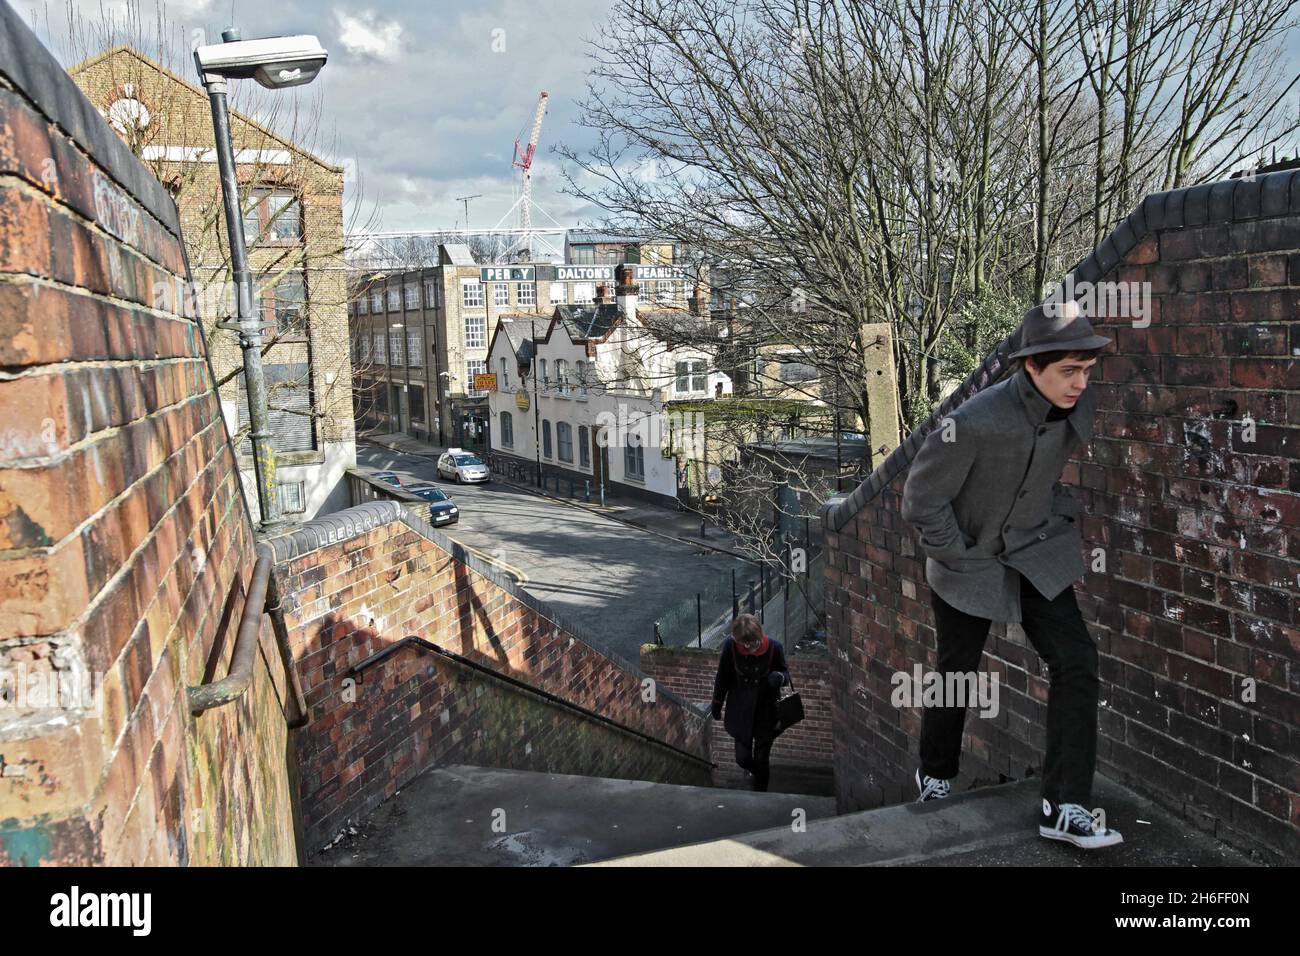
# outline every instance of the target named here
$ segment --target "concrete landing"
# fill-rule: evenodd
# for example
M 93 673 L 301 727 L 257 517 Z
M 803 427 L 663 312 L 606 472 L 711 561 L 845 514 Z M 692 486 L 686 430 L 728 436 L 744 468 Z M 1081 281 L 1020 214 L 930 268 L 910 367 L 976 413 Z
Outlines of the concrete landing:
M 714 841 L 604 861 L 595 865 L 638 866 L 897 866 L 901 865 L 1192 866 L 1253 866 L 1249 859 L 1123 787 L 1098 776 L 1091 805 L 1106 809 L 1107 825 L 1123 833 L 1124 844 L 1091 852 L 1043 839 L 1037 834 L 1041 782 L 1036 779 L 966 792 L 945 800 L 923 804 L 909 803 L 810 822 L 804 833 L 794 832 L 789 825 Z
M 715 839 L 723 836 L 790 824 L 794 809 L 803 808 L 809 821 L 833 816 L 834 799 L 800 794 L 764 793 L 457 765 L 432 769 L 413 781 L 339 842 L 308 861 L 313 866 L 566 866 Z

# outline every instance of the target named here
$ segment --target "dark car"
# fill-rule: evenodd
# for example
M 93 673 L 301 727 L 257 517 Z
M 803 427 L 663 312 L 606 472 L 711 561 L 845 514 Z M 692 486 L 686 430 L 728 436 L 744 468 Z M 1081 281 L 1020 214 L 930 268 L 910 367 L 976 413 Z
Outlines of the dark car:
M 416 495 L 430 503 L 429 516 L 430 523 L 435 525 L 452 524 L 458 522 L 459 514 L 457 506 L 438 486 L 430 484 L 421 484 L 406 488 L 408 492 Z
M 371 476 L 375 479 L 399 487 L 404 487 L 402 481 L 396 473 L 389 471 L 376 472 Z

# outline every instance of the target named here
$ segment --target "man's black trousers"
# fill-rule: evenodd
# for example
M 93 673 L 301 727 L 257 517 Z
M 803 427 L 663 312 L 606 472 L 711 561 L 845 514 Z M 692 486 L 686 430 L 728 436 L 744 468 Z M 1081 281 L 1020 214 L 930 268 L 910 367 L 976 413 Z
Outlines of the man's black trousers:
M 1049 602 L 1020 574 L 1022 626 L 1031 645 L 1048 665 L 1050 682 L 1047 712 L 1046 744 L 1041 795 L 1057 804 L 1067 802 L 1089 806 L 1096 761 L 1098 678 L 1098 651 L 1079 610 L 1073 584 Z M 937 672 L 976 673 L 992 621 L 962 612 L 948 604 L 931 588 L 938 644 Z M 923 707 L 920 753 L 922 773 L 938 779 L 951 779 L 958 774 L 965 707 Z

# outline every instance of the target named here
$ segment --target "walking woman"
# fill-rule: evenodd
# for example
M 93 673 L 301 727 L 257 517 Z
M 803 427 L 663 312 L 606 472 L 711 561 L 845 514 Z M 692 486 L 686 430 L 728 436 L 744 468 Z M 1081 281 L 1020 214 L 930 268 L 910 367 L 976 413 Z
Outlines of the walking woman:
M 725 703 L 725 729 L 735 740 L 735 759 L 738 764 L 754 776 L 754 790 L 767 791 L 770 773 L 769 756 L 776 735 L 777 703 L 780 687 L 791 681 L 782 643 L 764 634 L 758 618 L 750 613 L 739 614 L 732 625 L 731 635 L 722 645 L 712 704 L 712 715 L 715 720 L 722 718 Z

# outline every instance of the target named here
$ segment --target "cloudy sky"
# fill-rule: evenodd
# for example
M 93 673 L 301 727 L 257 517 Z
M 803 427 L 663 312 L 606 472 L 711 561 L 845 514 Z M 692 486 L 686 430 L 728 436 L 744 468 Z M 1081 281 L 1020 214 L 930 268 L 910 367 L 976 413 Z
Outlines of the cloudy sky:
M 595 222 L 601 212 L 559 192 L 562 182 L 552 147 L 560 140 L 580 148 L 590 141 L 590 133 L 574 124 L 587 73 L 585 37 L 593 37 L 611 9 L 610 0 L 389 0 L 361 4 L 305 0 L 170 0 L 163 5 L 172 45 L 187 53 L 193 30 L 204 30 L 208 42 L 220 42 L 221 30 L 234 23 L 245 36 L 315 33 L 331 55 L 324 72 L 306 91 L 320 96 L 326 125 L 337 129 L 333 161 L 356 163 L 365 209 L 378 208 L 380 230 L 437 229 L 463 225 L 464 207 L 455 197 L 482 194 L 469 203 L 470 226 L 495 226 L 512 205 L 518 171 L 511 167 L 516 136 L 526 141 L 541 90 L 551 93 L 533 171 L 535 203 L 565 225 Z M 66 66 L 77 60 L 64 1 L 9 0 Z M 128 4 L 112 0 L 73 0 L 73 6 L 90 22 L 124 14 Z M 144 36 L 154 37 L 158 8 L 156 0 L 138 0 Z M 171 68 L 194 80 L 192 63 L 173 54 Z
M 130 0 L 144 25 L 127 35 L 143 37 L 136 43 L 158 59 L 168 58 L 150 50 L 161 1 L 173 69 L 197 80 L 187 53 L 197 30 L 206 42 L 219 42 L 221 30 L 234 23 L 245 36 L 315 33 L 330 52 L 328 67 L 303 95 L 320 98 L 326 131 L 334 130 L 332 146 L 321 153 L 361 175 L 349 184 L 349 194 L 373 228 L 390 231 L 463 227 L 464 207 L 455 197 L 481 194 L 468 205 L 471 227 L 495 226 L 512 206 L 517 173 L 511 165 L 516 136 L 526 140 L 540 90 L 551 93 L 534 168 L 535 204 L 565 225 L 593 224 L 602 212 L 563 193 L 555 144 L 562 141 L 583 153 L 594 137 L 575 123 L 589 67 L 587 42 L 608 19 L 613 0 L 314 0 Z M 123 18 L 128 0 L 9 0 L 67 66 L 85 56 L 68 24 L 68 2 L 80 17 L 83 36 L 108 17 Z M 1288 38 L 1286 74 L 1293 77 L 1300 58 L 1300 34 Z

